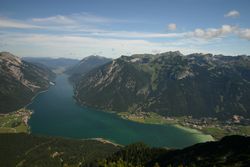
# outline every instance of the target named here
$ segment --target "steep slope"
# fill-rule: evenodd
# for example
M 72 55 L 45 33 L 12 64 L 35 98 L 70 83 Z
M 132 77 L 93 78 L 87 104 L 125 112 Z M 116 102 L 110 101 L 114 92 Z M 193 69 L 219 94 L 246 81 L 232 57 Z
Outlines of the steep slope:
M 130 106 L 145 100 L 145 94 L 148 92 L 144 92 L 143 89 L 148 87 L 149 79 L 149 75 L 145 72 L 141 70 L 137 70 L 135 66 L 121 59 L 116 59 L 106 65 L 96 69 L 88 73 L 80 79 L 80 82 L 76 84 L 76 98 L 79 102 L 83 104 L 92 106 L 106 110 L 123 111 L 128 110 Z M 141 93 L 137 90 L 142 88 Z
M 34 95 L 40 91 L 45 90 L 49 87 L 49 82 L 56 76 L 50 70 L 46 68 L 42 68 L 27 62 L 23 61 L 19 58 L 9 53 L 5 52 L 1 52 L 0 55 L 0 113 L 5 113 L 13 111 L 23 106 L 29 102 Z
M 34 136 L 32 135 L 22 134 L 0 134 L 0 166 L 3 167 L 21 166 L 32 167 L 36 166 L 43 167 L 47 167 L 76 166 L 87 166 L 87 164 L 93 164 L 99 159 L 105 158 L 115 152 L 120 148 L 110 143 L 105 143 L 100 141 L 94 140 L 76 140 L 60 138 L 52 137 Z
M 189 167 L 200 166 L 204 167 L 219 166 L 237 166 L 239 167 L 248 166 L 250 162 L 250 137 L 236 136 L 229 136 L 225 137 L 219 141 L 213 142 L 201 143 L 185 148 L 181 150 L 171 150 L 156 148 L 151 148 L 145 145 L 140 143 L 127 146 L 118 151 L 101 163 L 100 162 L 100 166 L 145 166 L 149 167 L 158 166 L 164 167 L 166 166 L 177 167 L 182 166 Z
M 169 116 L 175 116 L 190 115 L 196 117 L 204 117 L 208 116 L 222 118 L 230 118 L 234 115 L 240 115 L 244 117 L 250 118 L 250 56 L 235 56 L 237 57 L 206 54 L 193 54 L 185 56 L 178 52 L 167 52 L 162 54 L 152 55 L 148 54 L 144 55 L 133 55 L 129 57 L 123 56 L 106 65 L 95 70 L 82 77 L 75 87 L 75 95 L 77 100 L 83 104 L 93 106 L 98 108 L 120 112 L 124 111 L 137 112 L 135 111 L 156 112 L 162 115 Z
M 92 55 L 84 58 L 74 66 L 73 66 L 66 71 L 67 74 L 71 75 L 70 80 L 75 81 L 77 81 L 79 77 L 80 77 L 93 69 L 97 67 L 105 64 L 113 60 L 105 57 L 97 56 Z

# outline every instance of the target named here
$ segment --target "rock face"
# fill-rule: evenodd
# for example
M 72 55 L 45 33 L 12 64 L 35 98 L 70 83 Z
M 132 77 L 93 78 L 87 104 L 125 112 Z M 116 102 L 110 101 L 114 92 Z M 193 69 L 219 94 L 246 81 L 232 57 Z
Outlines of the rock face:
M 222 118 L 230 118 L 234 115 L 240 115 L 244 117 L 250 118 L 250 56 L 228 56 L 205 54 L 192 54 L 184 56 L 179 52 L 167 52 L 165 53 L 153 55 L 149 54 L 127 56 L 123 56 L 107 64 L 92 71 L 81 77 L 75 86 L 75 94 L 76 98 L 80 103 L 106 110 L 119 112 L 126 111 L 135 112 L 139 111 L 150 112 L 155 112 L 167 116 L 175 116 L 190 115 L 196 117 L 204 117 L 208 116 Z
M 85 57 L 85 58 L 81 60 L 81 61 L 71 68 L 70 68 L 65 72 L 71 75 L 70 78 L 71 81 L 75 81 L 75 82 L 83 75 L 95 68 L 105 64 L 113 60 L 105 57 L 97 56 L 92 55 L 92 56 Z
M 19 58 L 7 52 L 1 52 L 0 55 L 0 113 L 6 113 L 17 109 L 28 103 L 35 94 L 40 91 L 47 89 L 49 86 L 49 82 L 53 79 L 54 75 L 51 71 L 45 68 L 42 68 L 27 62 L 23 61 Z

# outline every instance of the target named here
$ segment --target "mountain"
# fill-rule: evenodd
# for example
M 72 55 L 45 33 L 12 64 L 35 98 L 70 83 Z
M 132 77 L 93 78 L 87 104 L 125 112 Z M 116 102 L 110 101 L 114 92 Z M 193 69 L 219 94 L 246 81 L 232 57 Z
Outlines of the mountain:
M 48 89 L 50 82 L 56 76 L 50 70 L 44 67 L 39 67 L 33 64 L 23 61 L 19 58 L 7 52 L 1 52 L 0 55 L 0 113 L 5 113 L 13 111 L 29 103 L 32 98 L 39 92 Z
M 71 75 L 70 80 L 75 81 L 83 75 L 95 68 L 105 64 L 112 61 L 113 60 L 105 57 L 98 56 L 92 55 L 84 58 L 74 66 L 68 69 L 66 72 L 67 73 Z
M 163 167 L 167 166 L 172 167 L 180 167 L 178 166 L 193 167 L 199 166 L 206 167 L 217 166 L 224 167 L 228 166 L 241 167 L 248 166 L 250 162 L 250 137 L 236 136 L 227 136 L 219 141 L 213 142 L 201 143 L 185 148 L 181 150 L 169 150 L 161 148 L 151 148 L 141 143 L 130 145 L 123 148 L 117 152 L 107 158 L 102 162 L 100 166 L 144 166 L 148 167 L 159 166 Z
M 11 167 L 16 166 L 35 167 L 33 166 L 42 167 L 53 167 L 70 166 L 74 167 L 83 166 L 87 166 L 87 164 L 96 163 L 96 160 L 105 158 L 115 152 L 119 150 L 119 147 L 114 145 L 110 143 L 105 143 L 104 141 L 92 140 L 77 140 L 60 138 L 54 137 L 50 137 L 36 136 L 24 134 L 18 133 L 20 134 L 0 134 L 0 167 Z
M 52 70 L 60 70 L 60 72 L 63 72 L 69 68 L 70 68 L 75 65 L 80 61 L 76 59 L 62 58 L 58 58 L 36 57 L 23 57 L 22 60 L 35 64 L 39 66 L 45 66 Z
M 126 111 L 135 112 L 141 111 L 146 112 L 155 112 L 164 116 L 177 116 L 190 115 L 194 117 L 216 117 L 221 119 L 230 118 L 234 115 L 239 115 L 250 119 L 250 56 L 229 56 L 205 54 L 196 54 L 184 55 L 178 52 L 168 52 L 154 55 L 150 54 L 140 54 L 129 56 L 123 56 L 89 72 L 85 75 L 80 77 L 79 82 L 75 83 L 75 97 L 79 103 L 105 110 L 120 112 Z

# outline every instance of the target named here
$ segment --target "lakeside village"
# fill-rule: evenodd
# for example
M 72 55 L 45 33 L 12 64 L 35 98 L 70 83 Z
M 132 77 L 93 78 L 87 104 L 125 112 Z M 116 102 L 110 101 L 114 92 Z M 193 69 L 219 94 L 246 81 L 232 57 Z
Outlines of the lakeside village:
M 250 120 L 238 115 L 234 115 L 231 119 L 229 119 L 226 121 L 221 121 L 216 118 L 209 117 L 197 118 L 193 118 L 192 116 L 172 117 L 167 117 L 161 116 L 155 113 L 150 112 L 146 113 L 147 112 L 142 112 L 130 113 L 127 112 L 119 114 L 122 118 L 142 123 L 161 124 L 175 124 L 194 129 L 198 130 L 204 133 L 205 134 L 211 135 L 214 139 L 218 140 L 222 138 L 223 136 L 228 135 L 234 135 L 238 134 L 248 136 L 250 135 Z
M 28 121 L 30 118 L 32 114 L 33 113 L 29 110 L 25 108 L 24 108 L 17 110 L 17 111 L 6 114 L 1 114 L 0 117 L 0 133 L 29 133 L 30 131 L 28 123 Z

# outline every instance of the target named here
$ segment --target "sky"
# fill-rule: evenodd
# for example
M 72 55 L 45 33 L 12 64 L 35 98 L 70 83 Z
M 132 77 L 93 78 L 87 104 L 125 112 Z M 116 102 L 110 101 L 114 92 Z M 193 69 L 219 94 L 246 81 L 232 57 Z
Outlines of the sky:
M 27 56 L 38 57 L 64 57 L 80 59 L 90 55 L 97 55 L 115 58 L 125 55 L 129 55 L 141 53 L 158 53 L 178 50 L 184 54 L 197 53 L 206 53 L 230 55 L 250 55 L 250 0 L 40 0 L 0 0 L 0 51 L 7 51 L 21 57 Z

